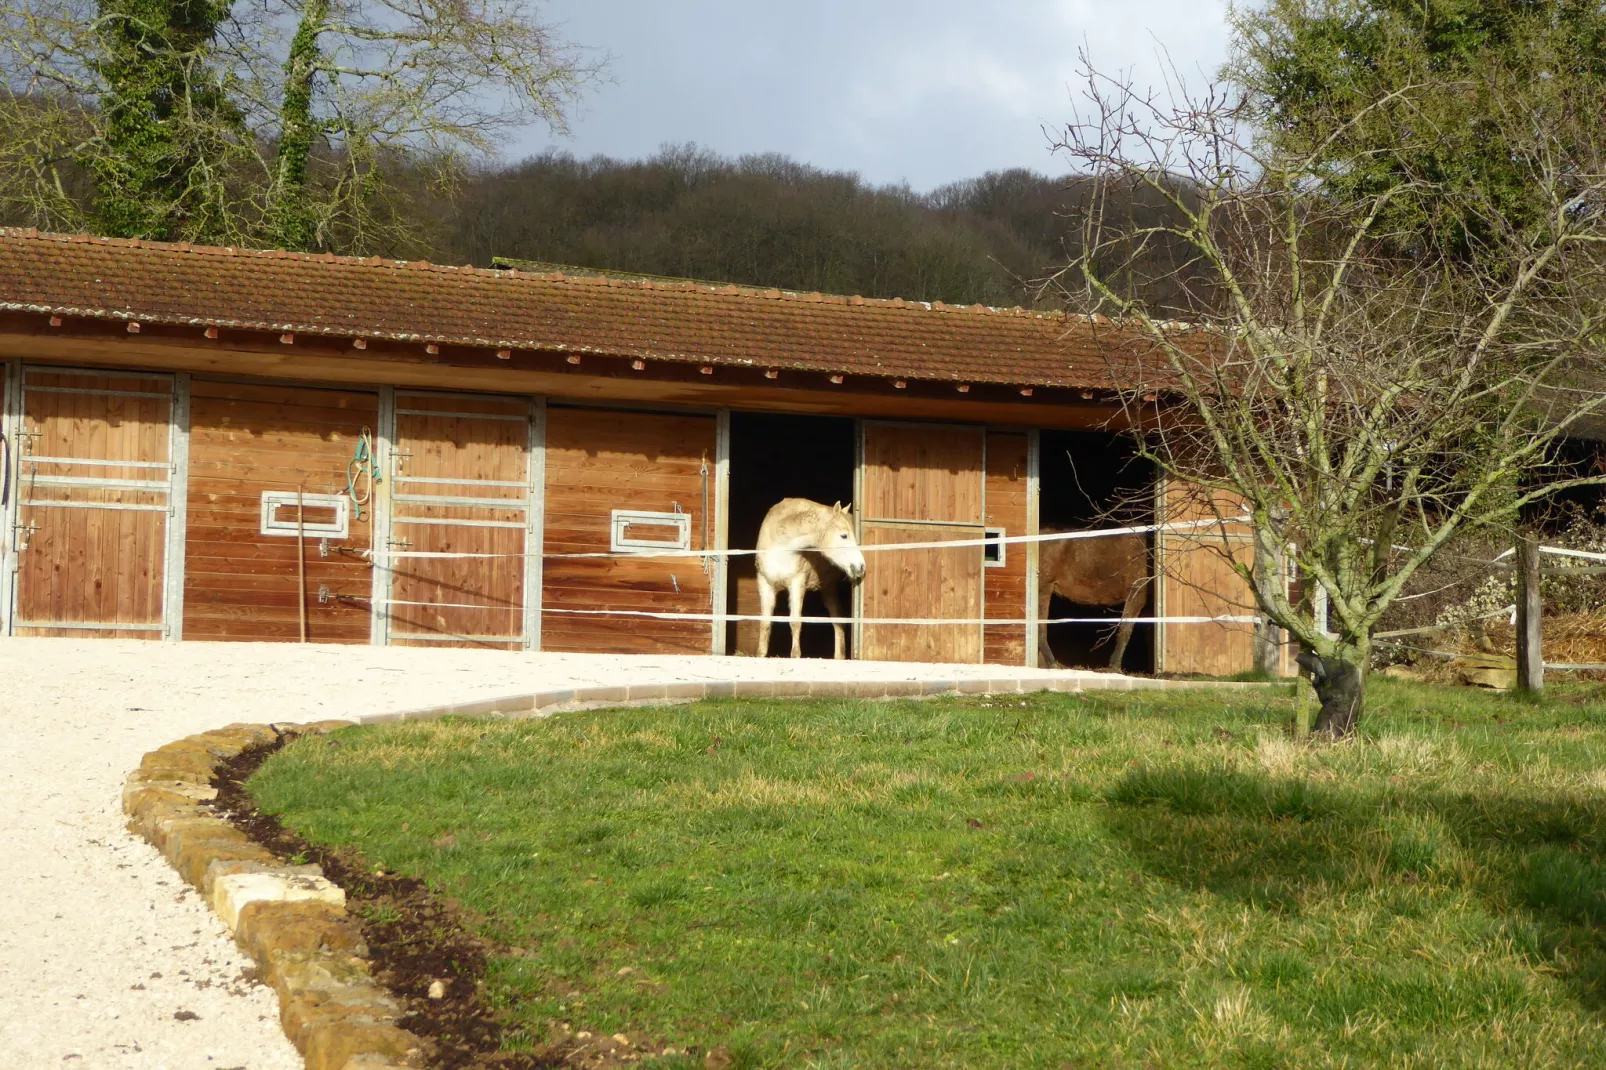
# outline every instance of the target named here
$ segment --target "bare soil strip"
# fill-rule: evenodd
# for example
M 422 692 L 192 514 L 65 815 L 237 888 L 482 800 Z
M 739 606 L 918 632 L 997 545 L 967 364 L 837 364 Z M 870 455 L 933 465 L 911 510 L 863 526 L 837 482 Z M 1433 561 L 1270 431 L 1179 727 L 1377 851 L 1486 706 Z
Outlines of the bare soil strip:
M 284 827 L 275 817 L 260 812 L 244 784 L 264 761 L 284 744 L 282 740 L 248 749 L 220 767 L 213 784 L 219 793 L 211 805 L 219 815 L 282 859 L 321 865 L 327 878 L 346 891 L 349 913 L 359 924 L 369 950 L 375 978 L 402 1001 L 408 1012 L 398 1025 L 431 1041 L 435 1049 L 434 1065 L 444 1070 L 545 1070 L 566 1065 L 561 1052 L 502 1052 L 503 1024 L 484 1000 L 482 981 L 490 948 L 463 927 L 452 905 L 436 897 L 417 879 L 381 872 L 349 852 L 332 851 L 307 842 Z M 431 986 L 441 981 L 445 993 L 430 999 Z

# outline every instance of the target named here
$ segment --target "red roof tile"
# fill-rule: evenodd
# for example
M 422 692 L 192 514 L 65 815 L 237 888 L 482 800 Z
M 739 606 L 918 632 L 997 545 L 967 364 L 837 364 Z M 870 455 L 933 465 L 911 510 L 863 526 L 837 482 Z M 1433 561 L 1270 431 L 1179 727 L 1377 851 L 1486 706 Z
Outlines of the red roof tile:
M 605 355 L 653 360 L 960 382 L 1099 388 L 1111 387 L 1109 365 L 1136 362 L 1151 343 L 1107 322 L 1011 309 L 784 292 L 776 289 L 447 267 L 432 264 L 53 235 L 0 227 L 0 310 L 337 336 Z

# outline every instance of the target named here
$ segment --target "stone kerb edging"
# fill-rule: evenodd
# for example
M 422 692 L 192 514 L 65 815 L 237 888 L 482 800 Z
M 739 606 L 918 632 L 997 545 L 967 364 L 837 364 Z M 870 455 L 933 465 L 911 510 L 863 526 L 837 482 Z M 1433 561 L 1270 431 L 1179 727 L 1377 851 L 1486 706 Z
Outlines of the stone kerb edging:
M 373 981 L 359 927 L 346 913 L 344 891 L 323 877 L 321 867 L 282 865 L 270 852 L 203 805 L 217 795 L 211 784 L 220 767 L 249 747 L 299 735 L 323 733 L 355 722 L 328 721 L 302 725 L 236 724 L 176 741 L 146 754 L 125 785 L 122 799 L 130 830 L 151 842 L 189 883 L 195 886 L 257 964 L 262 977 L 278 994 L 282 1027 L 310 1070 L 400 1070 L 424 1065 L 425 1041 L 395 1024 L 404 1011 L 398 1001 Z
M 127 779 L 122 799 L 130 830 L 150 842 L 203 897 L 257 963 L 263 980 L 277 991 L 284 1033 L 304 1057 L 307 1070 L 400 1070 L 424 1065 L 428 1043 L 397 1025 L 403 1006 L 373 980 L 361 931 L 346 912 L 344 891 L 325 878 L 319 865 L 289 866 L 205 806 L 218 794 L 212 784 L 222 766 L 251 746 L 350 726 L 451 716 L 530 717 L 592 706 L 677 703 L 717 697 L 882 699 L 1086 690 L 1164 690 L 1197 687 L 1255 688 L 1258 684 L 1158 680 L 1113 676 L 1058 679 L 1028 678 L 922 681 L 721 681 L 560 689 L 419 710 L 303 724 L 235 724 L 175 741 L 147 754 Z
M 529 717 L 592 707 L 683 703 L 715 698 L 787 699 L 794 698 L 834 698 L 867 700 L 1031 693 L 1039 691 L 1074 692 L 1089 690 L 1169 690 L 1201 688 L 1252 689 L 1275 685 L 1254 682 L 1167 680 L 1102 674 L 1072 677 L 1010 677 L 987 679 L 888 681 L 861 680 L 809 681 L 719 681 L 603 686 L 534 692 L 416 710 L 358 716 L 355 723 L 374 724 L 457 716 L 500 717 Z

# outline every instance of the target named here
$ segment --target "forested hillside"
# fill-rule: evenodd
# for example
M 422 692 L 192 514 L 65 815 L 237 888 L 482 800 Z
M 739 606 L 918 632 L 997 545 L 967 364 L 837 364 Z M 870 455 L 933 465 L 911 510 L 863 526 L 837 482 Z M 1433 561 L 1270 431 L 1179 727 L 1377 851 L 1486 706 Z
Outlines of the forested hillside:
M 875 186 L 853 173 L 826 171 L 777 154 L 727 158 L 695 146 L 680 146 L 637 161 L 549 152 L 517 163 L 491 164 L 457 174 L 448 196 L 436 182 L 439 173 L 400 153 L 383 162 L 376 193 L 364 204 L 365 227 L 329 226 L 315 247 L 346 255 L 376 255 L 488 267 L 497 258 L 812 291 L 1003 306 L 1056 307 L 1065 295 L 1042 282 L 1073 259 L 1081 237 L 1068 228 L 1065 210 L 1083 187 L 1074 176 L 1051 177 L 1025 169 L 992 172 L 920 193 L 906 186 Z M 44 216 L 0 195 L 0 225 L 96 230 L 90 175 L 65 160 L 55 166 L 62 209 Z M 1152 248 L 1144 258 L 1144 290 L 1177 308 L 1174 281 Z M 320 170 L 339 173 L 347 161 L 327 152 L 315 160 Z M 0 150 L 0 177 L 18 163 Z M 241 236 L 237 244 L 276 244 Z
M 585 159 L 554 152 L 473 175 L 462 185 L 455 207 L 433 239 L 442 259 L 483 265 L 498 256 L 635 272 L 840 293 L 998 305 L 1033 304 L 1034 282 L 1067 260 L 1060 215 L 1071 182 L 1021 170 L 994 172 L 922 194 L 902 186 L 873 186 L 851 173 L 824 171 L 775 154 L 727 159 L 696 147 L 677 147 L 643 160 Z

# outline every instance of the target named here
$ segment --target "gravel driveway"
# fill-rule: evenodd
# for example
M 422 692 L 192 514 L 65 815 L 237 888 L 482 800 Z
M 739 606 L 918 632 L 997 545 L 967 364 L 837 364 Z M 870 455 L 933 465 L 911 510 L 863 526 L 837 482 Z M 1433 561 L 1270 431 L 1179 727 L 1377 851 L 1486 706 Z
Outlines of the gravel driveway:
M 560 687 L 719 679 L 906 679 L 1050 675 L 1044 672 L 975 666 L 909 666 L 885 663 L 507 653 L 470 650 L 0 638 L 0 721 L 9 731 L 0 752 L 0 848 L 11 876 L 0 922 L 0 1067 L 168 1070 L 293 1070 L 303 1063 L 278 1029 L 276 997 L 243 973 L 248 963 L 204 905 L 152 848 L 125 832 L 118 802 L 122 782 L 144 752 L 186 735 L 234 722 L 302 721 L 429 706 Z

